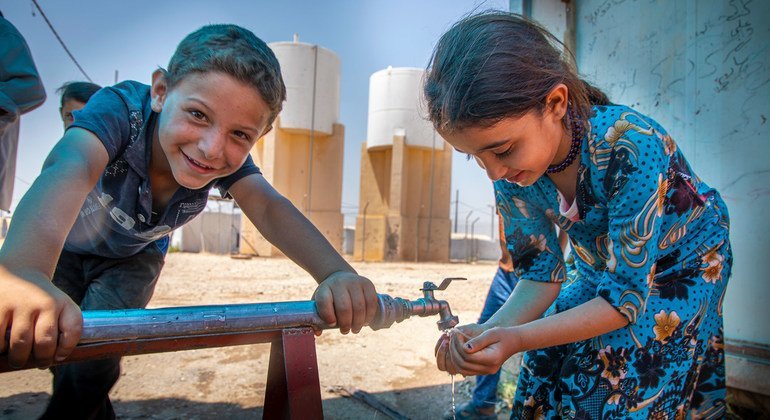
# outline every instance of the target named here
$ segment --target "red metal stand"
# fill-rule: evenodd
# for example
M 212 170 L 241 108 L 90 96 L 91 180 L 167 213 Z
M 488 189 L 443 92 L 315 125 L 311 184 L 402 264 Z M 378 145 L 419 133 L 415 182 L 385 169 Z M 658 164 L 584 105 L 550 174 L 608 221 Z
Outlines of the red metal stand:
M 267 419 L 323 419 L 322 403 L 315 347 L 315 338 L 313 328 L 303 327 L 268 331 L 228 333 L 189 337 L 174 337 L 147 339 L 141 339 L 79 345 L 64 363 L 127 355 L 133 355 L 260 343 L 271 343 L 271 349 L 263 417 Z M 0 355 L 0 373 L 16 370 L 9 367 L 6 355 Z M 21 369 L 37 368 L 34 364 L 29 363 Z
M 280 338 L 272 341 L 264 408 L 264 419 L 323 419 L 319 377 L 318 373 L 313 330 L 309 328 L 298 328 L 296 329 L 284 329 Z

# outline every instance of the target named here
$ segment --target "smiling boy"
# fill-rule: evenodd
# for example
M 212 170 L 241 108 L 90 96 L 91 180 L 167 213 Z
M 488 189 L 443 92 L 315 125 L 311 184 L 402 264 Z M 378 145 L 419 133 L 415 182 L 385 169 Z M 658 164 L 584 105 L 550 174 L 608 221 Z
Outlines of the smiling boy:
M 151 86 L 129 81 L 102 90 L 93 96 L 83 110 L 75 112 L 74 121 L 47 158 L 42 172 L 19 204 L 4 246 L 0 252 L 0 338 L 10 328 L 10 343 L 0 342 L 0 353 L 8 351 L 9 364 L 22 366 L 30 356 L 40 367 L 65 359 L 78 342 L 82 326 L 81 309 L 119 309 L 144 307 L 150 299 L 163 264 L 169 232 L 192 219 L 205 208 L 209 189 L 217 187 L 223 195 L 231 195 L 263 235 L 320 283 L 314 295 L 321 318 L 345 332 L 357 332 L 373 318 L 378 302 L 373 284 L 355 271 L 296 208 L 269 185 L 248 155 L 255 142 L 269 131 L 287 95 L 277 60 L 266 44 L 247 30 L 233 25 L 208 25 L 187 36 L 178 47 L 167 68 L 154 71 Z M 119 358 L 57 366 L 54 370 L 54 391 L 44 418 L 110 418 L 115 417 L 107 394 L 120 375 Z

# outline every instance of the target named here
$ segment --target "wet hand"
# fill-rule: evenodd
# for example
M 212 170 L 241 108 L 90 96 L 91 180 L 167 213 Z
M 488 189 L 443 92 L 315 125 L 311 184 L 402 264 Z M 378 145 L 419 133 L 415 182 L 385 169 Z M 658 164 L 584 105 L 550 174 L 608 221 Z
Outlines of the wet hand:
M 375 288 L 370 280 L 351 272 L 336 272 L 326 278 L 318 287 L 313 296 L 313 300 L 315 300 L 319 315 L 328 325 L 336 325 L 344 335 L 350 332 L 357 333 L 374 318 L 378 307 L 378 299 Z
M 458 337 L 450 341 L 448 358 L 450 362 L 450 372 L 460 373 L 466 376 L 475 375 L 485 375 L 492 374 L 499 370 L 503 363 L 514 354 L 523 350 L 521 338 L 516 327 L 493 327 L 472 338 Z
M 9 366 L 17 368 L 23 367 L 31 356 L 36 366 L 43 368 L 51 365 L 55 361 L 62 361 L 68 356 L 78 343 L 82 330 L 82 315 L 79 307 L 63 292 L 42 276 L 30 275 L 31 279 L 22 278 L 0 267 L 0 354 L 7 353 Z M 8 330 L 9 332 L 9 342 L 5 338 Z
M 437 366 L 439 370 L 446 371 L 452 374 L 458 373 L 457 367 L 450 357 L 451 344 L 457 342 L 463 343 L 468 340 L 484 332 L 488 327 L 478 324 L 467 324 L 449 330 L 443 333 L 437 342 L 434 349 L 434 354 L 436 358 Z

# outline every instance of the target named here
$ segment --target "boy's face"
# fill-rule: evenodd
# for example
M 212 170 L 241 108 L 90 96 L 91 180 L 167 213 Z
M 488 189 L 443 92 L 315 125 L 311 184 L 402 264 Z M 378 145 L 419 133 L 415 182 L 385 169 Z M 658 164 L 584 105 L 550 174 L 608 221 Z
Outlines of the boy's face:
M 153 110 L 160 113 L 157 132 L 158 140 L 173 175 L 178 184 L 190 189 L 200 189 L 213 180 L 232 174 L 244 163 L 253 145 L 268 130 L 270 110 L 256 89 L 224 73 L 219 72 L 191 73 L 178 82 L 170 91 L 161 72 L 157 71 L 153 76 L 152 103 Z

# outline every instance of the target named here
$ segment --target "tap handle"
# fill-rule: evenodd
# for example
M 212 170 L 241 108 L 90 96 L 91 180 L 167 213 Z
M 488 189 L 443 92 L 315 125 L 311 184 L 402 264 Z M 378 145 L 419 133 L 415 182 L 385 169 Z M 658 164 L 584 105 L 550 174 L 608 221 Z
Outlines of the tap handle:
M 444 278 L 440 285 L 438 287 L 433 283 L 429 281 L 424 282 L 423 286 L 420 290 L 422 291 L 445 290 L 452 281 L 461 280 L 467 280 L 467 278 L 459 277 L 450 277 L 448 278 Z

